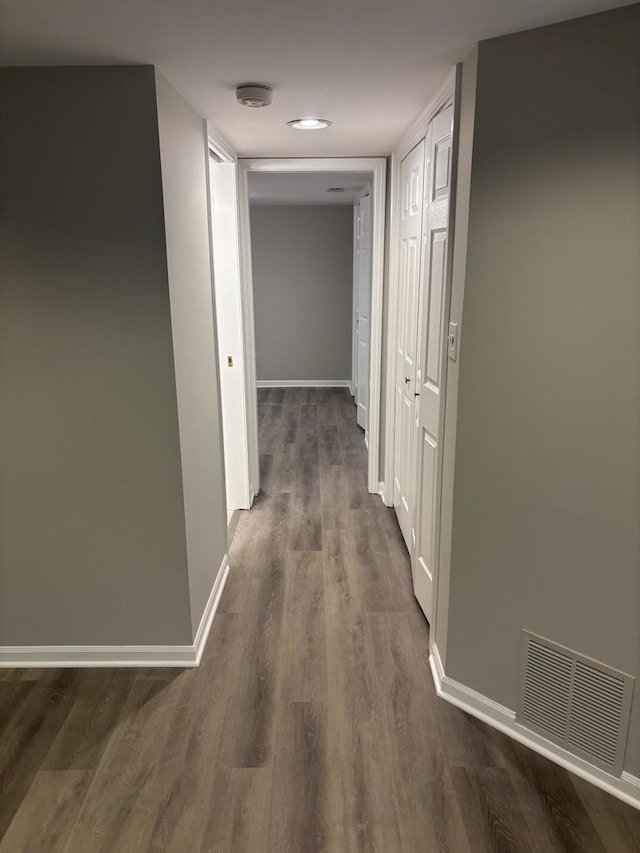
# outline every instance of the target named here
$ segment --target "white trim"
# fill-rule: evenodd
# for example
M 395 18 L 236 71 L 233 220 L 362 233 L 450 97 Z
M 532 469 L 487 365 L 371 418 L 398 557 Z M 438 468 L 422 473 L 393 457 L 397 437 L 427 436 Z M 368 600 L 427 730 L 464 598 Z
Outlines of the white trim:
M 386 162 L 386 157 L 348 157 L 323 158 L 313 157 L 291 158 L 239 158 L 239 163 L 244 165 L 247 171 L 272 173 L 339 172 L 374 172 L 379 165 Z
M 0 669 L 7 668 L 146 667 L 197 667 L 200 663 L 214 618 L 229 572 L 228 555 L 225 554 L 198 627 L 193 644 L 189 645 L 107 646 L 8 646 L 0 647 Z
M 456 79 L 455 66 L 436 95 L 397 142 L 391 154 L 390 181 L 388 282 L 388 302 L 387 325 L 388 335 L 386 373 L 386 403 L 385 412 L 380 414 L 385 420 L 384 471 L 385 483 L 385 493 L 393 501 L 395 430 L 395 362 L 397 345 L 398 299 L 397 283 L 399 263 L 399 238 L 400 170 L 401 162 L 409 153 L 426 135 L 430 123 L 437 113 L 454 102 Z M 450 207 L 456 201 L 452 197 Z
M 324 387 L 331 388 L 350 388 L 350 380 L 345 380 L 258 380 L 256 384 L 258 388 L 304 388 L 308 387 L 313 388 L 320 388 Z
M 540 754 L 590 783 L 636 808 L 640 808 L 640 779 L 624 771 L 618 778 L 580 758 L 516 722 L 514 711 L 498 703 L 445 675 L 437 645 L 433 644 L 429 658 L 429 662 L 436 690 L 438 696 Z
M 255 389 L 255 339 L 249 210 L 248 177 L 249 172 L 287 173 L 322 172 L 369 172 L 373 174 L 372 253 L 372 288 L 370 340 L 370 383 L 367 433 L 370 447 L 368 458 L 368 492 L 377 495 L 379 478 L 380 421 L 382 414 L 380 407 L 382 372 L 382 332 L 385 222 L 386 158 L 341 157 L 337 158 L 296 158 L 238 159 L 238 179 L 241 271 L 247 350 L 247 373 L 253 370 L 253 385 Z M 250 470 L 258 478 L 257 402 L 255 412 L 252 407 L 251 395 L 248 395 L 248 427 L 251 451 Z
M 350 393 L 352 397 L 356 397 L 358 376 L 357 373 L 357 357 L 358 351 L 357 328 L 358 288 L 358 221 L 360 198 L 353 204 L 353 243 L 352 284 L 352 352 Z M 354 400 L 357 406 L 357 400 Z
M 242 321 L 244 336 L 245 387 L 246 421 L 248 448 L 249 488 L 251 495 L 258 495 L 260 488 L 257 403 L 255 330 L 252 271 L 252 263 L 250 229 L 250 216 L 248 182 L 248 172 L 243 161 L 239 160 L 237 177 L 238 220 L 241 301 L 243 316 Z
M 371 241 L 372 239 L 370 345 L 370 365 L 367 436 L 368 442 L 368 491 L 373 494 L 378 492 L 381 421 L 383 414 L 381 409 L 382 387 L 382 372 L 384 289 L 386 194 L 387 158 L 381 158 L 374 170 L 372 193 L 373 199 Z
M 209 122 L 207 122 L 207 133 L 209 146 L 225 161 L 229 163 L 235 163 L 237 159 L 237 153 L 231 145 L 217 128 Z
M 252 364 L 247 364 L 246 353 L 248 348 L 247 335 L 245 297 L 242 288 L 242 261 L 239 243 L 240 217 L 238 182 L 239 183 L 237 152 L 220 131 L 211 122 L 206 122 L 207 144 L 207 184 L 211 247 L 211 267 L 212 281 L 215 287 L 212 208 L 210 172 L 211 174 L 210 149 L 226 164 L 232 166 L 234 171 L 234 182 L 233 193 L 224 201 L 233 209 L 236 220 L 233 252 L 237 255 L 237 274 L 239 281 L 239 323 L 241 338 L 240 344 L 241 352 L 236 366 L 240 369 L 241 393 L 242 442 L 242 481 L 239 487 L 240 495 L 236 501 L 238 508 L 249 509 L 260 487 L 255 483 L 256 477 L 255 472 L 258 468 L 257 449 L 250 446 L 250 435 L 248 425 L 251 413 L 251 399 L 247 389 L 253 389 L 255 374 L 251 372 Z M 223 364 L 219 364 L 220 382 L 222 378 L 221 372 L 224 368 Z
M 230 567 L 228 554 L 225 554 L 208 599 L 203 612 L 200 623 L 193 642 L 193 652 L 195 656 L 195 666 L 199 666 L 213 622 L 228 576 Z
M 378 489 L 378 493 L 385 506 L 390 507 L 394 504 L 388 501 L 386 496 L 385 489 L 385 485 L 383 481 L 380 481 Z

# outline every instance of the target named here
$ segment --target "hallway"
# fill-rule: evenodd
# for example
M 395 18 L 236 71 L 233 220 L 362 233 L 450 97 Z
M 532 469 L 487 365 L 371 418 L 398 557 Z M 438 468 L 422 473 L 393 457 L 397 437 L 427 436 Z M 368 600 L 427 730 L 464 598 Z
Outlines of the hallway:
M 640 850 L 640 814 L 436 698 L 427 661 L 427 626 L 412 595 L 409 563 L 393 511 L 366 492 L 366 454 L 347 390 L 280 389 L 259 391 L 262 492 L 253 510 L 242 517 L 231 550 L 232 569 L 199 670 L 0 670 L 0 838 L 0 853 L 135 853 L 139 851 L 283 853 L 374 851 L 381 853 L 503 853 L 632 853 Z

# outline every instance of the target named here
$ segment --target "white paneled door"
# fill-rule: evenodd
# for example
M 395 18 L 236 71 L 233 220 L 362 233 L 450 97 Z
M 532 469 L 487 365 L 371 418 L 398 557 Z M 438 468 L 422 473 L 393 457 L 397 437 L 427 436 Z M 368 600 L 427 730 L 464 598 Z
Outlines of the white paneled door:
M 418 321 L 424 194 L 425 141 L 422 140 L 401 163 L 400 178 L 400 229 L 397 332 L 395 394 L 394 498 L 394 505 L 400 526 L 409 551 L 413 552 L 413 530 L 415 474 L 415 396 L 416 390 Z
M 370 332 L 372 253 L 371 198 L 368 193 L 360 201 L 358 206 L 357 227 L 357 381 L 356 389 L 357 424 L 365 430 L 366 439 L 368 428 L 369 376 L 370 360 Z
M 415 433 L 417 486 L 415 497 L 415 545 L 412 556 L 414 591 L 417 599 L 428 620 L 432 622 L 434 606 L 434 580 L 439 522 L 443 388 L 446 371 L 444 347 L 446 333 L 448 233 L 452 164 L 452 138 L 453 108 L 448 108 L 434 118 L 427 136 L 427 156 L 422 275 L 418 340 L 420 349 L 417 375 Z

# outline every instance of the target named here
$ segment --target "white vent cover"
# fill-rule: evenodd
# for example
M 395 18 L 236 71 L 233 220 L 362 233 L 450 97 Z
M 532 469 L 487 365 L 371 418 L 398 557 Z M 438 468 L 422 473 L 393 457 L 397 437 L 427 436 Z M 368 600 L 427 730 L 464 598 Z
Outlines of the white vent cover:
M 517 722 L 534 730 L 579 756 L 603 768 L 614 775 L 620 775 L 623 769 L 634 681 L 631 677 L 527 631 L 523 631 L 522 681 L 516 717 Z

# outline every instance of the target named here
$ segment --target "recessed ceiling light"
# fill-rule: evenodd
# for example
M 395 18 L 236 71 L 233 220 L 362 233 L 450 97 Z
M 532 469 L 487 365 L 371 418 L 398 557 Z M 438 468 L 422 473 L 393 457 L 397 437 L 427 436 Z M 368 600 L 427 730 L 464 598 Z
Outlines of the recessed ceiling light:
M 316 118 L 305 118 L 293 120 L 288 122 L 289 126 L 295 129 L 304 130 L 318 130 L 327 128 L 332 124 L 328 120 Z

